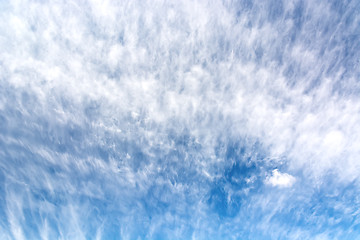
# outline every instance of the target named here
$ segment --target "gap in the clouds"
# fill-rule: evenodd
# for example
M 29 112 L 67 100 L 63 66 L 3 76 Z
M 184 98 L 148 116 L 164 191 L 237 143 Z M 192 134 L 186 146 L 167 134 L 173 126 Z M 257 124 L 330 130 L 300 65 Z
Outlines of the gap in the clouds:
M 223 159 L 224 165 L 219 168 L 220 171 L 218 176 L 210 184 L 210 192 L 208 193 L 207 202 L 210 208 L 222 218 L 233 218 L 239 214 L 242 206 L 244 203 L 246 205 L 253 195 L 259 193 L 263 188 L 265 176 L 265 172 L 274 168 L 274 164 L 266 159 L 267 152 L 260 142 L 249 138 L 245 138 L 240 140 L 228 140 L 226 141 L 220 140 L 215 150 L 217 157 Z

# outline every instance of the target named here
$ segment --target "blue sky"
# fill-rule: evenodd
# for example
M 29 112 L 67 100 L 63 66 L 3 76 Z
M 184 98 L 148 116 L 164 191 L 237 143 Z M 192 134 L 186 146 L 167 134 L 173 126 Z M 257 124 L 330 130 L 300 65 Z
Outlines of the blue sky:
M 0 239 L 282 239 L 360 239 L 360 1 L 249 1 L 4 1 L 0 3 Z

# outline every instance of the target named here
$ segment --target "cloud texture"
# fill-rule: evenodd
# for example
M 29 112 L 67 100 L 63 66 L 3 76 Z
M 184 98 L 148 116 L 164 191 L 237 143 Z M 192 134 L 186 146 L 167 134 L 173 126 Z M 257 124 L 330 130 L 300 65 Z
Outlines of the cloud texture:
M 0 239 L 354 239 L 360 235 L 360 82 L 360 5 L 358 1 L 242 1 L 0 1 Z

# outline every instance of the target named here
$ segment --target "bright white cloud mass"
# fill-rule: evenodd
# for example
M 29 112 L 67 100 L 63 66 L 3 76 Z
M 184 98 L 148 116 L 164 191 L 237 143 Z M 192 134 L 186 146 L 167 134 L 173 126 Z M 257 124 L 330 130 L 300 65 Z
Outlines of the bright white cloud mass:
M 331 0 L 321 1 L 307 0 L 169 1 L 4 1 L 0 3 L 0 239 L 276 239 L 360 239 L 360 2 Z
M 286 173 L 280 173 L 277 168 L 276 170 L 273 170 L 272 175 L 271 177 L 267 178 L 267 183 L 273 185 L 271 186 L 287 187 L 291 187 L 294 183 L 296 179 L 292 176 Z

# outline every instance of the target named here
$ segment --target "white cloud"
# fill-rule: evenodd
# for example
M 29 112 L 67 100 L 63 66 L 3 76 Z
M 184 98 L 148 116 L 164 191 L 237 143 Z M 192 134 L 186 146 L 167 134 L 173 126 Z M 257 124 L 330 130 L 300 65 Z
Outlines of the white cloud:
M 270 185 L 282 188 L 285 188 L 292 187 L 296 180 L 296 178 L 291 175 L 287 173 L 282 173 L 277 169 L 276 169 L 272 171 L 272 175 L 266 179 L 265 183 Z

